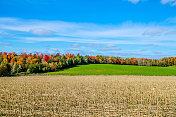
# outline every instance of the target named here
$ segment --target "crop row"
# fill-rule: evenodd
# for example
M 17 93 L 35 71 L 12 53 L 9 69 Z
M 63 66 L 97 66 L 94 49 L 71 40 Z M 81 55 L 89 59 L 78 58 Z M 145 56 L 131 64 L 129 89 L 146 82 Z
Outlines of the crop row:
M 30 54 L 22 53 L 19 55 L 18 55 L 15 53 L 11 53 L 1 52 L 0 55 L 0 76 L 11 75 L 13 75 L 21 73 L 38 73 L 54 71 L 59 71 L 59 70 L 64 68 L 69 67 L 76 65 L 85 64 L 112 64 L 129 65 L 148 66 L 160 66 L 165 67 L 169 66 L 176 65 L 176 57 L 171 57 L 159 59 L 155 59 L 137 58 L 128 58 L 112 57 L 99 55 L 95 56 L 87 56 L 89 55 L 83 56 L 78 55 L 80 54 L 75 55 L 73 54 L 67 53 L 64 55 L 59 54 L 59 53 L 54 55 L 34 54 Z

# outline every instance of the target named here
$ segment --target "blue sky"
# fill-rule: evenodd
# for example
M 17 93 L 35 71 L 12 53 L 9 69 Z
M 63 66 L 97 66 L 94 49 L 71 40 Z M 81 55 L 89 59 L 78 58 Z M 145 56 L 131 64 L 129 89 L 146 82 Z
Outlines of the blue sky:
M 63 54 L 67 52 L 75 53 L 79 53 L 82 55 L 96 55 L 98 54 L 110 56 L 130 57 L 145 58 L 159 58 L 171 56 L 176 56 L 176 0 L 0 0 L 0 51 L 12 52 L 23 53 L 21 52 L 33 53 L 37 52 L 47 54 L 51 54 L 59 52 Z

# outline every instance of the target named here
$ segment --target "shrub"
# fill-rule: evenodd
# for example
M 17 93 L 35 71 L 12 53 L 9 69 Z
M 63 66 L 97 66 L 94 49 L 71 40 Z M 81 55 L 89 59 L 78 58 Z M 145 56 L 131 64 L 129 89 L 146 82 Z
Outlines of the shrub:
M 57 65 L 53 62 L 51 63 L 49 63 L 50 70 L 52 71 L 56 71 Z
M 43 72 L 43 68 L 44 66 L 41 62 L 38 66 L 39 68 L 39 72 Z
M 38 65 L 34 64 L 30 64 L 28 69 L 27 72 L 30 73 L 38 73 L 39 72 L 39 68 Z
M 0 68 L 0 76 L 5 76 L 10 75 L 11 71 L 10 73 L 11 70 L 10 65 L 7 63 L 1 63 Z
M 158 65 L 162 67 L 167 67 L 168 65 L 168 64 L 164 62 L 160 62 Z
M 67 63 L 68 67 L 69 66 L 73 65 L 73 60 L 70 58 L 69 58 L 66 63 Z

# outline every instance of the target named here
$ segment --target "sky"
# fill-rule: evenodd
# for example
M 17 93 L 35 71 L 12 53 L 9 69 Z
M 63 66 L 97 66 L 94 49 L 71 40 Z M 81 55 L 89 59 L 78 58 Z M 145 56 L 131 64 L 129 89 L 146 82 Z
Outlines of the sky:
M 127 57 L 146 58 L 153 58 L 157 59 L 167 57 L 176 56 L 176 0 L 0 0 L 0 52 L 15 52 L 19 54 L 24 52 L 29 53 L 33 53 L 54 54 L 59 53 L 64 54 L 69 52 L 75 54 L 79 53 L 82 55 L 94 55 L 117 56 L 125 58 Z

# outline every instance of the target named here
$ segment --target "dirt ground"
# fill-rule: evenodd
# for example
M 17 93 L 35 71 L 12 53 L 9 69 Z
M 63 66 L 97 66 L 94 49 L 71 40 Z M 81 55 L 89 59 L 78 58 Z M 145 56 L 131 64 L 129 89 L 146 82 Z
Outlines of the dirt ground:
M 176 76 L 21 76 L 19 77 L 0 77 L 0 116 L 53 116 L 57 117 L 66 116 L 78 116 L 83 117 L 96 116 L 94 117 L 101 116 L 105 117 L 112 116 L 116 117 L 119 116 L 162 116 L 176 116 Z

